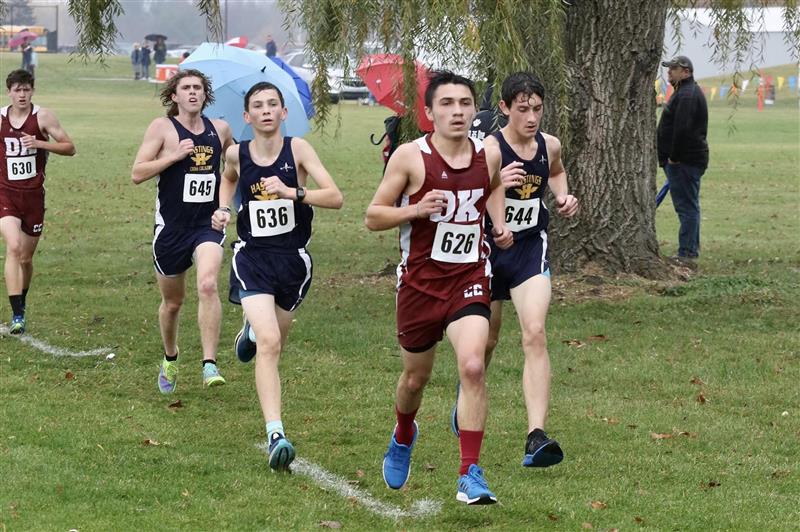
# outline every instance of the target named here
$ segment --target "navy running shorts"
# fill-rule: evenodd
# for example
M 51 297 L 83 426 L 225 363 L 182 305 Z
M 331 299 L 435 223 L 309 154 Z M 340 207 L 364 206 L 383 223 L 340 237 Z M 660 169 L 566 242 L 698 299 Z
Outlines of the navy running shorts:
M 157 224 L 154 229 L 153 254 L 154 265 L 158 273 L 167 277 L 179 275 L 189 269 L 193 265 L 195 249 L 201 244 L 208 242 L 213 242 L 221 246 L 224 244 L 225 236 L 224 232 L 215 230 L 208 226 L 189 228 L 172 228 Z
M 277 306 L 284 310 L 291 312 L 299 306 L 309 290 L 313 274 L 312 257 L 304 250 L 289 252 L 271 250 L 249 246 L 242 243 L 237 243 L 232 261 L 231 283 L 229 297 L 232 302 L 239 303 L 241 292 L 273 295 Z
M 490 260 L 493 275 L 491 281 L 491 301 L 511 300 L 510 290 L 518 286 L 529 279 L 540 274 L 549 275 L 549 262 L 547 250 L 547 234 L 544 230 L 538 233 L 518 240 L 508 249 L 502 250 L 493 245 Z

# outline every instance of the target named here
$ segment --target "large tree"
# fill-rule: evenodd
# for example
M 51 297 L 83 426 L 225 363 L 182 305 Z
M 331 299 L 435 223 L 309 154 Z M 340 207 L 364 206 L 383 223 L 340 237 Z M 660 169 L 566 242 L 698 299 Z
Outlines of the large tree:
M 655 232 L 655 102 L 653 90 L 667 22 L 680 28 L 681 15 L 691 8 L 711 9 L 716 60 L 740 71 L 745 52 L 758 37 L 750 31 L 752 21 L 745 8 L 782 6 L 788 48 L 796 53 L 800 44 L 800 11 L 795 0 L 628 0 L 281 0 L 289 24 L 299 25 L 308 35 L 308 47 L 319 74 L 313 86 L 318 123 L 324 125 L 330 116 L 326 70 L 329 64 L 349 64 L 363 52 L 366 41 L 378 39 L 387 51 L 398 52 L 406 58 L 407 101 L 414 110 L 413 68 L 411 59 L 423 54 L 439 66 L 453 66 L 499 84 L 507 74 L 521 69 L 532 70 L 542 78 L 548 89 L 545 129 L 562 138 L 571 187 L 583 204 L 579 215 L 568 222 L 554 219 L 552 255 L 554 266 L 573 271 L 590 262 L 618 272 L 631 272 L 652 277 L 664 272 Z M 85 55 L 109 53 L 118 34 L 114 21 L 123 10 L 121 0 L 68 0 L 69 10 L 79 29 L 79 47 Z M 196 7 L 205 18 L 212 39 L 222 37 L 222 17 L 219 0 L 195 0 Z M 0 0 L 0 11 L 8 2 Z
M 545 128 L 563 139 L 571 188 L 583 203 L 579 216 L 567 221 L 555 217 L 552 229 L 552 256 L 554 266 L 573 271 L 592 261 L 614 272 L 631 272 L 655 278 L 664 272 L 655 231 L 655 202 L 657 163 L 655 148 L 656 101 L 652 83 L 657 77 L 667 21 L 679 25 L 684 8 L 712 7 L 719 62 L 729 62 L 738 72 L 745 50 L 754 39 L 744 8 L 748 6 L 764 7 L 777 2 L 710 1 L 698 2 L 583 0 L 419 0 L 354 2 L 347 0 L 283 0 L 290 19 L 307 30 L 309 47 L 322 73 L 329 62 L 340 62 L 361 49 L 365 40 L 378 37 L 387 49 L 410 59 L 422 53 L 440 59 L 441 64 L 470 69 L 477 78 L 489 77 L 497 87 L 506 75 L 520 69 L 532 70 L 542 78 L 549 90 Z M 790 46 L 797 48 L 799 28 L 796 1 L 782 2 Z M 325 76 L 318 76 L 320 97 L 326 93 Z M 406 88 L 412 85 L 413 69 L 408 68 Z M 411 90 L 406 98 L 415 98 Z

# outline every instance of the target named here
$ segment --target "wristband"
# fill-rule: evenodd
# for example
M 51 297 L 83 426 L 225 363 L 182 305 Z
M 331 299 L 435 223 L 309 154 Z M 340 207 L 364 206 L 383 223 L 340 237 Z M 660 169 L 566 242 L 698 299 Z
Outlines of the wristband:
M 233 213 L 232 212 L 230 208 L 230 207 L 225 206 L 221 206 L 216 209 L 218 210 L 226 212 L 229 214 Z

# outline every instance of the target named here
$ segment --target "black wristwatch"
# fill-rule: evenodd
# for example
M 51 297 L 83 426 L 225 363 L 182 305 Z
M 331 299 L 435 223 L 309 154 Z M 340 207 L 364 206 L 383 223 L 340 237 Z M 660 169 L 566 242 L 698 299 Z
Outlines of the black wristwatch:
M 296 189 L 296 193 L 297 201 L 301 203 L 304 202 L 306 196 L 306 192 L 305 188 L 301 187 L 297 187 Z

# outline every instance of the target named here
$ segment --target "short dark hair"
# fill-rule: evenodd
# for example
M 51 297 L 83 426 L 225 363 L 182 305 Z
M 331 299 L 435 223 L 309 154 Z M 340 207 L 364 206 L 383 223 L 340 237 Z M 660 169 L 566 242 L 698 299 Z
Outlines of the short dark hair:
M 529 72 L 517 72 L 510 75 L 504 80 L 501 90 L 501 98 L 510 109 L 516 97 L 521 94 L 529 98 L 533 95 L 538 95 L 543 101 L 545 97 L 545 90 L 543 84 L 536 76 Z
M 6 79 L 6 83 L 7 89 L 11 89 L 14 84 L 29 85 L 33 90 L 34 86 L 34 77 L 31 73 L 26 70 L 22 69 L 17 69 L 11 72 L 10 72 Z
M 285 102 L 282 93 L 278 87 L 269 82 L 263 81 L 257 83 L 250 88 L 246 94 L 244 100 L 244 110 L 247 111 L 249 110 L 249 102 L 252 95 L 258 92 L 265 90 L 275 90 L 279 97 L 282 107 L 285 107 Z
M 178 108 L 176 103 L 172 101 L 171 96 L 176 94 L 178 85 L 181 80 L 187 77 L 196 77 L 200 79 L 203 86 L 206 97 L 202 109 L 214 102 L 214 97 L 210 78 L 200 71 L 195 69 L 188 69 L 184 70 L 180 70 L 171 77 L 166 83 L 160 94 L 161 101 L 163 105 L 168 107 L 167 114 L 168 117 L 173 117 L 178 115 Z
M 436 71 L 431 72 L 428 85 L 425 92 L 425 105 L 429 108 L 433 108 L 433 99 L 435 91 L 441 86 L 447 84 L 463 85 L 468 87 L 474 100 L 476 100 L 476 93 L 474 83 L 469 79 L 465 77 L 446 70 Z

